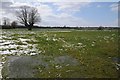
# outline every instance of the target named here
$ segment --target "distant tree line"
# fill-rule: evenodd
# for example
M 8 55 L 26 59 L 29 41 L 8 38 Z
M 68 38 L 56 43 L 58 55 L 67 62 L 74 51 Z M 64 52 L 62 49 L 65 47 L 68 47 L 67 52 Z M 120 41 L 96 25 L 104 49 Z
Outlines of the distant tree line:
M 35 24 L 34 20 L 32 24 L 28 23 L 30 24 L 28 24 L 24 22 L 24 24 L 23 22 L 24 26 L 18 25 L 18 23 L 19 22 L 15 21 L 10 22 L 10 19 L 5 17 L 3 19 L 3 25 L 1 25 L 2 27 L 2 29 L 9 29 L 22 28 L 28 28 L 28 30 L 32 30 L 30 29 L 35 28 L 49 29 L 71 29 L 84 30 L 107 30 L 120 29 L 120 27 L 106 27 L 102 26 L 96 27 L 78 27 L 80 26 L 74 27 L 70 27 L 65 25 L 63 26 L 58 26 L 54 27 L 48 26 L 35 26 L 33 27 L 34 22 Z M 23 21 L 25 20 L 21 21 L 21 24 Z
M 80 26 L 75 27 L 71 27 L 67 26 L 69 27 L 65 26 L 67 27 L 63 26 L 58 26 L 54 27 L 48 26 L 35 26 L 32 28 L 45 29 L 70 29 L 83 30 L 116 30 L 120 29 L 120 27 L 105 27 L 101 26 L 97 27 L 78 27 Z M 16 21 L 14 21 L 9 25 L 2 25 L 2 29 L 13 29 L 18 28 L 19 29 L 24 28 L 28 28 L 26 26 L 18 25 Z
M 27 28 L 28 30 L 32 30 L 32 28 L 38 28 L 51 29 L 55 28 L 56 29 L 71 29 L 86 30 L 106 30 L 119 29 L 119 27 L 106 27 L 102 26 L 96 27 L 79 27 L 81 26 L 74 27 L 70 27 L 65 25 L 63 26 L 58 26 L 54 27 L 48 26 L 36 26 L 33 24 L 40 22 L 41 22 L 41 18 L 39 12 L 38 14 L 38 10 L 34 7 L 25 6 L 21 6 L 17 12 L 16 10 L 16 15 L 15 16 L 17 17 L 17 21 L 14 21 L 10 22 L 10 19 L 6 17 L 3 18 L 3 25 L 1 25 L 0 26 L 2 26 L 2 29 L 8 29 L 23 28 Z M 22 24 L 23 25 L 25 26 L 22 26 L 18 25 L 18 22 Z
M 17 27 L 17 21 L 14 21 L 10 22 L 10 19 L 6 17 L 5 18 L 4 16 L 3 21 L 2 29 L 13 29 Z

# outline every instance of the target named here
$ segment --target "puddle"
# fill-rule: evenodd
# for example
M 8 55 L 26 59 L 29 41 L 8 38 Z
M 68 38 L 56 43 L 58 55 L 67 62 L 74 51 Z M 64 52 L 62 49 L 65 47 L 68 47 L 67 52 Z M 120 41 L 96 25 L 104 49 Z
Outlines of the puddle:
M 52 58 L 52 62 L 54 62 L 55 63 L 51 63 L 51 62 L 44 60 L 49 58 L 44 56 L 40 55 L 42 56 L 19 56 L 21 57 L 15 56 L 11 56 L 7 57 L 7 61 L 8 60 L 4 65 L 3 69 L 2 70 L 2 75 L 3 77 L 16 78 L 34 78 L 34 76 L 36 72 L 36 66 L 38 67 L 39 65 L 41 71 L 42 70 L 46 69 L 46 70 L 50 68 L 52 66 L 49 64 L 61 64 L 58 66 L 59 65 L 54 66 L 58 69 L 65 66 L 70 66 L 68 65 L 73 66 L 74 66 L 78 65 L 78 61 L 75 59 L 69 56 L 60 56 L 53 59 Z M 63 66 L 60 66 L 61 65 Z
M 116 57 L 115 57 L 111 59 L 113 60 L 113 61 L 117 63 L 120 62 L 120 58 Z
M 111 59 L 115 62 L 115 66 L 117 70 L 120 70 L 120 58 L 116 57 L 115 57 Z
M 78 61 L 75 59 L 69 56 L 62 56 L 54 58 L 55 63 L 58 64 L 71 65 L 75 66 L 78 65 Z
M 46 67 L 48 66 L 47 63 L 42 60 L 38 60 L 35 58 L 27 56 L 23 56 L 19 57 L 15 56 L 10 56 L 9 55 L 8 60 L 4 65 L 4 66 L 2 70 L 3 77 L 16 78 L 33 78 L 34 76 L 35 71 L 34 67 L 37 66 L 41 66 L 39 65 Z

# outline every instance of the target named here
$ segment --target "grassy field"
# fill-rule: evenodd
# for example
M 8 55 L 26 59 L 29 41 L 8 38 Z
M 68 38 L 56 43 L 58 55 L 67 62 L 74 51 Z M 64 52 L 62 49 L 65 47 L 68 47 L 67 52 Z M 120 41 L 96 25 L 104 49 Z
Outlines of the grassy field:
M 48 67 L 42 65 L 38 65 L 33 68 L 36 72 L 35 71 L 34 77 L 41 78 L 54 78 L 58 77 L 63 78 L 94 78 L 92 77 L 101 78 L 114 78 L 118 77 L 118 68 L 116 59 L 118 59 L 118 39 L 120 36 L 118 36 L 118 32 L 114 30 L 99 31 L 95 30 L 91 31 L 87 30 L 74 30 L 50 29 L 34 29 L 31 31 L 27 31 L 27 29 L 9 29 L 7 30 L 2 30 L 0 41 L 1 45 L 0 46 L 0 54 L 1 60 L 2 62 L 6 61 L 6 57 L 9 56 L 30 56 L 33 58 L 37 58 L 37 60 L 41 60 L 42 58 L 43 63 L 46 63 Z

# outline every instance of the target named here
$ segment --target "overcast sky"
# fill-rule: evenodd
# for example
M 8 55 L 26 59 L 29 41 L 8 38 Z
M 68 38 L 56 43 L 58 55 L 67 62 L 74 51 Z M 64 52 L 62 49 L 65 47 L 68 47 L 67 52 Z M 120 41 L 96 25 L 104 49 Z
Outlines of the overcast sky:
M 99 0 L 99 2 L 95 0 L 0 0 L 0 21 L 3 17 L 7 17 L 12 20 L 10 21 L 16 20 L 15 11 L 17 8 L 18 10 L 20 6 L 24 6 L 24 5 L 36 7 L 38 10 L 38 11 L 40 14 L 42 21 L 39 25 L 52 26 L 65 26 L 63 25 L 70 26 L 104 26 L 118 26 L 118 5 L 117 1 L 120 1 L 118 0 Z

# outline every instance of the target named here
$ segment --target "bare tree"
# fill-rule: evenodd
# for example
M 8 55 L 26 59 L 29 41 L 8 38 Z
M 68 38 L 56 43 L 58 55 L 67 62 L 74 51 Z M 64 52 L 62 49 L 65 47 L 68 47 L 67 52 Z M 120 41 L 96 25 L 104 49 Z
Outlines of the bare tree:
M 17 17 L 20 23 L 23 24 L 25 25 L 23 26 L 25 26 L 29 29 L 27 30 L 31 30 L 35 23 L 40 22 L 41 21 L 40 16 L 38 13 L 37 9 L 33 7 L 23 6 L 21 7 L 20 8 L 20 9 L 17 13 Z
M 17 13 L 17 17 L 20 23 L 26 25 L 24 26 L 28 27 L 28 17 L 27 19 L 28 15 L 28 10 L 27 9 L 28 7 L 27 6 L 24 6 L 20 7 L 20 9 L 21 10 L 17 11 L 16 15 Z
M 105 28 L 103 26 L 99 26 L 98 29 L 99 30 L 103 30 Z
M 15 21 L 14 20 L 11 24 L 12 29 L 13 28 L 16 28 L 17 26 L 17 22 Z
M 5 26 L 9 26 L 10 24 L 10 19 L 6 17 L 4 17 L 3 20 L 3 25 Z
M 34 24 L 38 22 L 40 22 L 41 18 L 40 20 L 40 16 L 36 8 L 31 8 L 31 11 L 30 11 L 28 19 L 29 19 L 28 22 L 30 26 L 30 30 L 31 28 L 31 26 L 32 28 Z
M 11 28 L 10 23 L 10 19 L 6 17 L 3 17 L 2 19 L 3 21 L 2 26 L 3 30 L 4 28 L 7 29 Z

